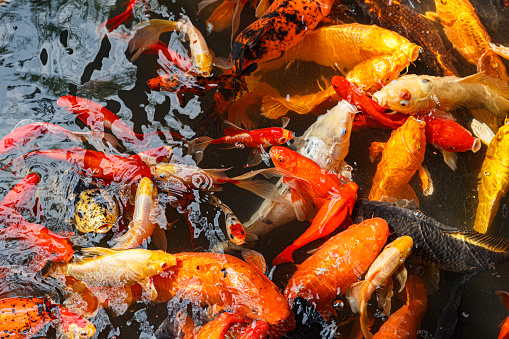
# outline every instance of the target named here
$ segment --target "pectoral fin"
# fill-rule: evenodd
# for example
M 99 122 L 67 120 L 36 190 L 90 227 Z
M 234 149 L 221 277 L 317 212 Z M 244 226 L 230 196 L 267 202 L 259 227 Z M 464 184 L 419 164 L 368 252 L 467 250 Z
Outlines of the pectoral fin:
M 407 271 L 405 266 L 403 265 L 402 265 L 397 269 L 396 274 L 396 278 L 398 281 L 400 285 L 400 290 L 399 288 L 398 293 L 401 293 L 405 287 L 407 278 Z
M 423 192 L 425 196 L 432 195 L 434 191 L 434 188 L 433 183 L 431 179 L 429 171 L 425 168 L 421 166 L 420 166 L 418 170 L 419 176 L 421 180 L 422 184 Z
M 382 142 L 372 142 L 371 146 L 369 148 L 369 156 L 370 160 L 372 163 L 379 157 L 386 145 L 386 143 Z
M 444 161 L 448 166 L 450 168 L 454 171 L 456 170 L 457 166 L 457 153 L 453 152 L 450 152 L 442 149 L 442 156 L 443 154 Z
M 152 278 L 147 278 L 142 280 L 138 281 L 143 290 L 143 297 L 148 298 L 148 300 L 152 301 L 156 299 L 158 294 L 157 295 L 157 291 L 154 286 Z
M 391 277 L 389 277 L 385 286 L 380 287 L 378 291 L 377 302 L 378 300 L 378 307 L 382 309 L 385 316 L 389 317 L 391 312 L 391 301 L 394 294 L 393 289 L 393 281 Z

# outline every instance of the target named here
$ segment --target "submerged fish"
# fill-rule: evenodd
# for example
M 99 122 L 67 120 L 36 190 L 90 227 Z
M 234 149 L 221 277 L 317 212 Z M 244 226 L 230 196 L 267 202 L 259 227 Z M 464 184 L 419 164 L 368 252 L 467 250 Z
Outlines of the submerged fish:
M 118 203 L 108 191 L 98 188 L 92 188 L 81 192 L 76 199 L 75 205 L 74 224 L 79 231 L 85 233 L 89 232 L 104 233 L 108 232 L 115 224 L 120 215 Z
M 507 317 L 500 326 L 501 328 L 500 335 L 499 333 L 498 339 L 505 339 L 509 338 L 509 317 Z M 509 293 L 505 291 L 498 291 L 496 292 L 495 292 L 500 298 L 505 307 L 509 310 Z
M 506 123 L 502 126 L 491 140 L 479 174 L 480 181 L 479 188 L 479 204 L 477 209 L 474 230 L 481 233 L 485 233 L 488 229 L 497 213 L 501 198 L 505 196 L 509 190 L 509 120 L 506 119 Z
M 436 77 L 425 75 L 405 75 L 392 82 L 373 95 L 381 106 L 400 112 L 408 114 L 414 114 L 422 110 L 434 107 L 444 111 L 449 111 L 461 107 L 465 107 L 469 109 L 487 109 L 499 120 L 504 118 L 509 111 L 509 86 L 500 80 L 492 78 L 481 72 L 467 77 L 459 78 L 454 76 Z
M 489 269 L 494 269 L 496 265 L 501 264 L 509 260 L 509 239 L 501 237 L 494 237 L 471 231 L 462 231 L 445 225 L 425 215 L 419 210 L 403 208 L 391 203 L 361 199 L 356 203 L 353 215 L 362 218 L 380 217 L 387 221 L 392 230 L 399 236 L 406 235 L 412 237 L 414 243 L 413 254 L 421 261 L 435 266 L 440 269 L 447 271 L 467 273 Z

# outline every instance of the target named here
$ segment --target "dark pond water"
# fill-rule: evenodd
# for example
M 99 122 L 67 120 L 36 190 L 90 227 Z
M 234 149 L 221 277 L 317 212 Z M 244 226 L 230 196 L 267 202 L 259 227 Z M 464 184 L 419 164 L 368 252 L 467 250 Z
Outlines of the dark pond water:
M 213 103 L 213 92 L 202 96 L 186 95 L 185 105 L 181 107 L 172 93 L 150 91 L 145 81 L 156 75 L 157 56 L 143 54 L 134 64 L 130 62 L 126 42 L 96 35 L 98 24 L 123 11 L 122 2 L 86 0 L 64 1 L 13 0 L 0 10 L 0 136 L 4 136 L 20 123 L 45 121 L 76 131 L 86 128 L 74 116 L 57 105 L 57 98 L 67 94 L 77 95 L 100 103 L 118 115 L 140 133 L 171 129 L 187 137 L 195 135 L 193 129 Z M 470 152 L 459 155 L 457 171 L 453 172 L 443 163 L 441 153 L 429 145 L 424 163 L 431 173 L 435 188 L 433 196 L 424 198 L 416 177 L 411 182 L 419 197 L 423 212 L 446 224 L 463 229 L 472 228 L 477 204 L 476 179 L 486 151 L 485 146 L 476 155 Z M 74 212 L 74 191 L 81 179 L 66 164 L 39 160 L 28 161 L 25 169 L 15 175 L 0 170 L 0 196 L 4 196 L 29 169 L 36 170 L 44 176 L 37 193 L 43 208 L 43 215 L 27 214 L 28 220 L 42 223 L 54 231 L 75 231 L 70 222 Z M 481 272 L 467 285 L 462 303 L 460 320 L 463 338 L 492 338 L 498 336 L 498 325 L 509 313 L 500 302 L 494 291 L 509 289 L 509 265 L 504 265 L 493 271 Z M 91 320 L 97 325 L 97 338 L 150 338 L 168 313 L 166 304 L 133 305 L 123 316 L 116 317 L 104 310 Z M 366 197 L 377 165 L 369 163 L 368 148 L 371 142 L 388 140 L 390 132 L 383 130 L 365 130 L 352 134 L 350 151 L 346 161 L 354 167 L 354 179 L 360 187 L 359 196 Z M 275 80 L 282 95 L 307 93 L 316 89 L 316 75 L 333 76 L 333 70 L 302 63 L 297 63 Z M 165 1 L 148 0 L 151 9 L 149 17 L 179 18 L 181 14 L 186 14 L 200 31 L 205 32 L 205 21 L 213 9 L 209 8 L 197 15 L 197 0 Z M 494 41 L 509 44 L 509 12 L 502 10 L 498 2 L 477 0 L 473 3 Z M 263 253 L 268 263 L 308 226 L 306 222 L 293 222 L 270 233 L 259 242 L 256 249 Z M 439 292 L 429 297 L 428 311 L 422 323 L 422 337 L 431 337 L 441 312 L 449 297 L 449 289 L 456 277 L 452 274 L 442 274 Z M 233 175 L 245 172 L 242 166 L 249 150 L 224 150 L 211 146 L 201 166 L 205 168 L 235 167 L 229 174 Z M 243 220 L 248 220 L 261 200 L 249 193 L 230 185 L 217 195 Z M 167 216 L 169 221 L 178 220 L 171 230 L 167 231 L 169 252 L 192 251 L 188 226 L 179 214 L 168 207 Z M 207 250 L 226 238 L 218 224 L 217 214 L 204 210 L 201 226 L 213 230 L 208 233 L 202 232 L 195 243 L 196 249 Z M 42 296 L 49 293 L 58 303 L 58 294 L 50 286 L 29 286 L 20 281 L 2 283 L 2 296 Z M 53 149 L 84 145 L 48 135 L 40 138 L 20 152 L 0 159 L 2 164 L 23 153 L 36 149 Z M 230 31 L 208 35 L 207 42 L 217 56 L 227 57 L 230 49 Z M 509 203 L 504 199 L 489 234 L 508 236 Z M 71 239 L 76 248 L 98 245 L 106 246 L 111 235 L 77 235 Z M 317 118 L 313 115 L 301 116 L 291 113 L 288 127 L 299 135 Z M 274 272 L 274 281 L 282 290 L 294 269 L 292 265 L 283 265 Z M 131 22 L 119 28 L 126 32 L 137 22 L 148 19 L 143 6 L 136 6 Z M 254 10 L 247 5 L 242 14 L 240 30 L 254 20 Z M 307 251 L 318 245 L 311 244 L 294 254 L 297 263 L 305 259 Z M 422 11 L 433 9 L 433 2 L 423 0 L 412 5 Z M 473 70 L 458 57 L 457 66 L 465 76 Z M 301 334 L 296 333 L 294 337 L 320 337 L 319 333 L 303 329 Z M 280 124 L 266 119 L 257 119 L 260 127 Z M 350 13 L 362 22 L 369 23 L 353 6 L 354 11 Z M 175 33 L 162 35 L 164 39 L 179 43 Z M 163 141 L 157 138 L 150 141 L 150 147 L 164 145 Z M 137 150 L 127 143 L 125 153 L 134 154 Z M 107 188 L 117 195 L 119 186 L 113 185 Z M 409 72 L 419 72 L 420 68 L 412 68 Z M 49 329 L 48 337 L 55 334 Z

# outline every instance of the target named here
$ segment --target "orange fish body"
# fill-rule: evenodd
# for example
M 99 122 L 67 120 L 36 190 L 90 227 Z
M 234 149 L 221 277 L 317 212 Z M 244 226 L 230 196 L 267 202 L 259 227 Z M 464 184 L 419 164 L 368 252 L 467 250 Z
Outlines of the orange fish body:
M 419 330 L 421 321 L 427 309 L 427 293 L 423 283 L 419 279 L 417 276 L 410 276 L 406 282 L 406 286 L 407 300 L 406 304 L 393 314 L 390 317 L 380 328 L 378 332 L 374 335 L 373 339 L 413 339 L 417 338 L 417 331 Z
M 29 338 L 34 335 L 46 324 L 59 319 L 58 310 L 48 300 L 41 298 L 27 298 L 15 297 L 0 300 L 0 332 L 5 338 L 14 339 L 20 339 Z
M 332 233 L 338 226 L 342 224 L 346 217 L 350 215 L 356 200 L 358 187 L 354 182 L 350 182 L 339 188 L 339 193 L 334 195 L 329 198 L 318 212 L 311 225 L 303 234 L 274 259 L 272 263 L 273 266 L 286 262 L 293 262 L 292 254 L 295 250 L 315 240 L 326 236 Z
M 19 205 L 25 204 L 30 198 L 34 197 L 40 180 L 40 177 L 38 173 L 30 173 L 18 182 L 8 193 L 0 203 L 0 219 L 5 210 L 8 214 L 10 209 L 14 209 L 15 210 L 22 206 Z M 5 222 L 2 219 L 2 221 L 5 226 Z
M 509 339 L 509 317 L 507 317 L 500 326 L 501 328 L 498 338 L 499 339 Z M 506 308 L 509 310 L 509 293 L 505 291 L 498 291 L 496 292 L 495 292 L 501 299 Z
M 224 312 L 214 319 L 203 326 L 195 333 L 191 335 L 186 335 L 184 339 L 223 339 L 230 326 L 234 323 L 246 323 L 250 320 L 237 314 L 233 313 Z
M 313 30 L 320 21 L 329 14 L 334 0 L 323 0 L 319 1 L 301 0 L 275 0 L 267 10 L 264 15 L 241 32 L 237 37 L 232 47 L 230 59 L 234 64 L 232 72 L 237 73 L 241 71 L 252 63 L 263 63 L 280 57 L 288 49 L 294 46 L 300 42 L 307 32 Z
M 487 53 L 491 51 L 490 43 L 491 39 L 481 21 L 474 8 L 468 0 L 450 0 L 446 1 L 440 0 L 435 0 L 436 12 L 426 12 L 426 17 L 431 20 L 441 23 L 448 38 L 459 53 L 470 63 L 477 66 L 485 54 L 489 59 L 489 63 L 484 63 L 486 73 L 491 76 L 499 78 L 507 83 L 509 79 L 505 65 L 497 55 L 491 55 Z
M 308 300 L 324 315 L 324 310 L 332 308 L 330 304 L 338 293 L 345 293 L 347 288 L 358 280 L 361 275 L 367 270 L 385 244 L 389 233 L 388 225 L 382 218 L 368 219 L 357 225 L 352 225 L 346 230 L 336 235 L 323 244 L 314 254 L 302 263 L 287 284 L 284 294 L 291 304 L 294 298 L 299 296 Z
M 403 126 L 392 132 L 391 136 L 382 153 L 382 159 L 378 165 L 369 196 L 369 200 L 405 199 L 418 201 L 414 191 L 410 187 L 408 183 L 417 170 L 420 170 L 422 161 L 424 160 L 426 142 L 425 127 L 426 123 L 409 117 Z

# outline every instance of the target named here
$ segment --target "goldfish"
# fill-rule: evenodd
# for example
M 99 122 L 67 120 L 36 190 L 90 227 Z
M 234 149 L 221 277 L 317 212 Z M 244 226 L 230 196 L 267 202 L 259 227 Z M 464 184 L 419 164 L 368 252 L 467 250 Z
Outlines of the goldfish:
M 182 31 L 189 38 L 190 44 L 190 48 L 194 70 L 198 74 L 205 77 L 211 76 L 212 69 L 214 62 L 214 57 L 211 53 L 203 36 L 192 24 L 188 17 L 184 17 L 178 21 L 173 21 L 158 19 L 153 19 L 141 22 L 132 28 L 133 32 L 129 41 L 129 52 L 137 50 L 131 59 L 133 63 L 143 51 L 158 42 L 160 34 L 169 31 Z
M 70 95 L 60 97 L 57 101 L 57 104 L 69 112 L 73 113 L 82 121 L 89 126 L 92 130 L 103 134 L 104 128 L 110 129 L 116 137 L 125 143 L 146 149 L 147 142 L 146 139 L 152 135 L 158 135 L 173 142 L 174 138 L 183 139 L 182 135 L 167 131 L 156 131 L 151 133 L 143 134 L 135 133 L 133 129 L 125 123 L 115 114 L 102 105 L 91 100 Z M 112 145 L 116 144 L 107 139 Z
M 348 182 L 347 184 L 339 187 L 336 192 L 332 194 L 318 211 L 309 228 L 297 239 L 274 259 L 272 263 L 273 266 L 286 262 L 293 262 L 292 255 L 295 250 L 315 240 L 326 236 L 330 234 L 345 220 L 347 216 L 351 214 L 357 195 L 358 186 L 353 182 Z
M 383 107 L 407 114 L 414 114 L 422 110 L 435 107 L 446 112 L 462 106 L 472 109 L 488 109 L 499 122 L 509 111 L 509 86 L 498 79 L 491 78 L 483 73 L 478 73 L 464 78 L 459 78 L 454 76 L 438 77 L 423 75 L 405 75 L 392 82 L 372 96 Z
M 117 200 L 107 191 L 99 188 L 93 188 L 82 191 L 77 197 L 75 203 L 74 224 L 79 231 L 85 233 L 91 232 L 102 233 L 107 233 L 115 224 L 119 217 L 120 213 Z
M 214 191 L 220 190 L 219 184 L 230 183 L 250 191 L 264 198 L 276 200 L 279 196 L 277 191 L 272 184 L 258 180 L 249 180 L 258 174 L 262 174 L 267 177 L 280 175 L 280 171 L 273 169 L 263 169 L 250 172 L 243 175 L 231 178 L 227 177 L 223 172 L 229 169 L 202 169 L 195 166 L 179 164 L 161 164 L 151 167 L 152 177 L 156 180 L 163 183 L 168 183 L 173 186 L 176 183 L 198 189 Z
M 216 139 L 214 139 L 207 137 L 198 138 L 195 147 L 195 155 L 198 153 L 203 153 L 205 148 L 210 144 L 229 144 L 239 148 L 249 147 L 254 149 L 251 155 L 252 159 L 249 163 L 250 167 L 259 164 L 262 160 L 261 152 L 263 152 L 267 147 L 284 144 L 293 139 L 293 133 L 290 131 L 285 129 L 286 125 L 281 128 L 273 127 L 258 129 L 251 131 L 245 130 L 229 122 L 231 126 L 225 129 L 223 132 L 226 136 Z
M 352 226 L 327 240 L 318 250 L 301 264 L 288 282 L 284 292 L 285 297 L 292 304 L 295 297 L 299 296 L 309 301 L 319 311 L 321 315 L 328 319 L 331 313 L 336 314 L 331 304 L 339 292 L 344 294 L 349 286 L 358 281 L 359 277 L 366 271 L 379 254 L 389 235 L 389 227 L 383 219 L 373 218 Z
M 508 143 L 509 139 L 507 136 L 509 132 L 509 120 L 506 119 L 505 123 L 498 131 L 494 137 L 490 140 L 487 152 L 479 174 L 480 182 L 478 190 L 479 203 L 474 224 L 474 230 L 481 233 L 485 233 L 488 229 L 497 213 L 501 198 L 505 196 L 509 190 L 509 159 L 507 155 L 509 145 Z
M 365 0 L 362 6 L 364 12 L 369 15 L 372 21 L 379 26 L 399 33 L 413 43 L 419 45 L 422 49 L 421 58 L 428 70 L 439 76 L 450 75 L 459 75 L 453 63 L 454 57 L 451 53 L 445 46 L 441 37 L 437 29 L 426 19 L 413 9 L 405 1 L 385 0 Z
M 370 148 L 370 158 L 380 151 L 376 147 L 383 148 L 382 155 L 382 159 L 377 167 L 371 190 L 369 194 L 369 200 L 404 199 L 418 201 L 415 193 L 408 183 L 417 170 L 422 182 L 424 194 L 429 195 L 433 193 L 433 185 L 430 179 L 427 171 L 422 168 L 421 164 L 424 159 L 426 143 L 425 128 L 426 123 L 409 117 L 403 126 L 392 132 L 390 139 L 385 146 L 382 144 L 373 144 Z
M 435 0 L 435 12 L 427 11 L 425 17 L 442 25 L 444 29 L 444 32 L 455 48 L 463 57 L 468 62 L 477 66 L 483 57 L 490 54 L 485 53 L 493 50 L 490 45 L 491 39 L 474 8 L 468 0 L 455 0 L 443 1 Z M 507 83 L 509 79 L 506 68 L 502 60 L 496 55 L 490 55 L 489 61 L 486 65 L 485 72 L 492 77 L 498 78 Z
M 380 328 L 378 332 L 373 337 L 374 339 L 391 338 L 397 339 L 398 338 L 417 338 L 418 332 L 422 318 L 423 318 L 427 308 L 427 293 L 424 285 L 417 276 L 413 275 L 408 278 L 406 285 L 406 289 L 407 299 L 406 304 L 393 314 L 390 317 Z
M 87 150 L 79 147 L 72 147 L 65 149 L 57 149 L 45 151 L 33 151 L 17 158 L 10 162 L 6 167 L 12 166 L 35 156 L 39 156 L 53 160 L 63 161 L 74 165 L 80 169 L 78 171 L 86 175 L 101 179 L 107 182 L 132 182 L 140 179 L 143 177 L 151 177 L 151 169 L 144 163 L 135 159 L 91 150 Z
M 245 243 L 246 233 L 244 228 L 242 224 L 230 208 L 217 198 L 216 196 L 209 194 L 211 204 L 219 208 L 223 211 L 225 218 L 225 223 L 229 241 L 236 245 L 241 245 Z
M 407 236 L 403 236 L 398 238 L 385 247 L 379 256 L 374 260 L 366 274 L 365 279 L 350 286 L 347 291 L 346 296 L 354 312 L 360 313 L 360 319 L 361 329 L 365 338 L 371 339 L 373 336 L 368 330 L 366 322 L 367 303 L 371 297 L 376 288 L 385 284 L 386 282 L 404 262 L 411 252 L 413 245 L 413 241 L 411 237 Z
M 105 248 L 82 248 L 83 258 L 75 258 L 74 262 L 58 266 L 63 274 L 71 276 L 92 286 L 106 287 L 131 285 L 135 283 L 139 283 L 147 294 L 150 300 L 157 298 L 157 292 L 151 279 L 155 275 L 159 274 L 169 267 L 176 265 L 176 261 L 175 256 L 161 251 L 153 251 L 141 249 L 132 249 L 119 251 Z
M 127 232 L 121 236 L 113 239 L 113 244 L 112 249 L 118 250 L 123 249 L 137 248 L 143 244 L 153 234 L 156 227 L 161 227 L 166 228 L 166 220 L 159 204 L 157 190 L 151 179 L 144 177 L 138 183 L 135 200 L 135 207 L 132 221 L 129 223 Z
M 505 339 L 509 338 L 509 317 L 507 317 L 500 325 L 501 329 L 499 334 L 498 339 Z M 499 296 L 502 302 L 507 309 L 509 309 L 509 293 L 505 291 L 496 291 L 495 293 Z
M 414 204 L 404 200 L 394 203 L 375 201 L 360 199 L 355 204 L 353 216 L 366 219 L 374 217 L 384 218 L 397 236 L 409 235 L 414 241 L 413 255 L 420 261 L 436 267 L 441 270 L 462 273 L 473 273 L 488 269 L 493 269 L 497 265 L 504 263 L 509 260 L 509 239 L 502 237 L 494 237 L 472 231 L 462 231 L 444 224 L 426 215 L 420 210 L 416 209 Z
M 233 66 L 230 73 L 237 74 L 252 63 L 256 63 L 260 64 L 280 57 L 288 49 L 298 44 L 308 32 L 313 30 L 319 22 L 330 13 L 334 0 L 325 0 L 318 2 L 314 1 L 296 0 L 275 0 L 272 4 L 259 19 L 247 27 L 238 35 L 233 44 L 229 59 Z

